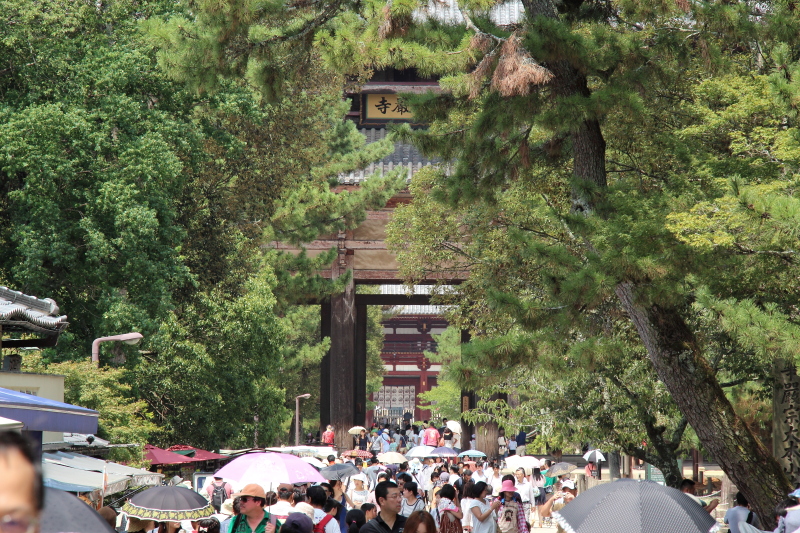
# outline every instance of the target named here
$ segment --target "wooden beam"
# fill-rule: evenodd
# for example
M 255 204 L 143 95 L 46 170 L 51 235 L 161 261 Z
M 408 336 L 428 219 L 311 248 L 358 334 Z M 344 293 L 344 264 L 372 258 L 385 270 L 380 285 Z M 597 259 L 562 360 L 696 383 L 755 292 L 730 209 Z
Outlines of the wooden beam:
M 430 295 L 423 294 L 407 296 L 403 295 L 364 294 L 355 294 L 355 301 L 356 305 L 390 305 L 394 306 L 399 305 L 430 305 Z

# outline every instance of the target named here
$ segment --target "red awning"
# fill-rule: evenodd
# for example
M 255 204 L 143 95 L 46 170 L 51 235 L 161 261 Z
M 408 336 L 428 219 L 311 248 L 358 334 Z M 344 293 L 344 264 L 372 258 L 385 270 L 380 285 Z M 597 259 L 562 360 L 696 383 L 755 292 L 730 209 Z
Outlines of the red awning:
M 191 458 L 195 461 L 202 461 L 224 459 L 229 459 L 229 456 L 223 455 L 186 445 L 175 445 L 168 448 L 167 451 L 172 452 L 179 452 L 180 455 Z M 195 453 L 185 454 L 188 451 L 191 451 Z
M 145 460 L 149 461 L 152 465 L 179 464 L 191 463 L 196 462 L 196 459 L 189 458 L 148 444 L 145 447 Z

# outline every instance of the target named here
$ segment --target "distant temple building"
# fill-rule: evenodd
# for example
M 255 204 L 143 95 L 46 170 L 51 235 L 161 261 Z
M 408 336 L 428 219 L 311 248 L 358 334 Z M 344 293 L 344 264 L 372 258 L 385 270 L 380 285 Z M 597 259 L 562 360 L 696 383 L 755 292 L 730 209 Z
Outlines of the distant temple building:
M 407 422 L 418 422 L 430 418 L 430 411 L 418 407 L 420 402 L 418 395 L 429 390 L 436 385 L 441 365 L 432 363 L 423 352 L 437 352 L 437 344 L 432 335 L 440 335 L 449 325 L 441 315 L 441 307 L 430 305 L 406 305 L 393 307 L 386 312 L 388 318 L 383 321 L 384 344 L 381 355 L 384 365 L 384 374 L 383 387 L 369 399 L 375 404 L 375 409 L 367 414 L 367 422 L 400 424 Z M 382 285 L 381 292 L 385 294 L 402 294 L 405 288 L 397 285 Z

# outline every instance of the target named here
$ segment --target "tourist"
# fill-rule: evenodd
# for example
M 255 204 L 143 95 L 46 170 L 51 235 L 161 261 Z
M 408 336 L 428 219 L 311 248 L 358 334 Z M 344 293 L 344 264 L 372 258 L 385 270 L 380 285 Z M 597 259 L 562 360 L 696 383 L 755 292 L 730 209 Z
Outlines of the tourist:
M 369 492 L 366 487 L 366 477 L 363 473 L 350 477 L 350 480 L 353 485 L 349 490 L 347 494 L 348 498 L 348 509 L 359 509 L 360 511 L 362 505 L 367 502 Z
M 283 524 L 279 521 L 271 520 L 271 516 L 265 508 L 266 502 L 266 494 L 263 488 L 257 484 L 248 484 L 238 493 L 233 496 L 239 498 L 239 508 L 240 514 L 232 521 L 230 529 L 228 533 L 274 533 Z
M 571 502 L 578 495 L 573 481 L 569 479 L 564 479 L 555 485 L 556 489 L 554 491 L 553 497 L 542 506 L 542 513 L 544 516 L 551 517 L 553 512 L 558 511 Z M 564 529 L 559 525 L 557 525 L 557 533 L 564 533 Z
M 324 510 L 330 498 L 325 490 L 321 485 L 310 487 L 307 492 L 310 504 L 314 509 L 314 514 L 313 523 L 315 527 L 320 523 L 324 533 L 341 533 L 340 527 L 334 516 Z
M 536 496 L 538 492 L 531 483 L 527 480 L 524 468 L 518 468 L 515 472 L 515 484 L 516 492 L 521 496 L 525 521 L 531 524 L 531 510 L 534 505 Z
M 735 499 L 736 506 L 729 509 L 724 516 L 724 523 L 729 525 L 729 529 L 730 533 L 740 533 L 739 524 L 746 523 L 751 525 L 756 528 L 760 528 L 760 523 L 757 515 L 749 509 L 749 503 L 745 497 L 741 492 L 737 492 Z
M 500 428 L 497 440 L 498 446 L 498 452 L 500 459 L 506 459 L 508 455 L 508 439 L 506 438 L 504 429 Z
M 436 524 L 431 514 L 423 510 L 419 510 L 411 514 L 407 519 L 405 525 L 404 533 L 436 533 Z
M 484 470 L 484 463 L 479 460 L 476 463 L 475 470 L 472 474 L 471 479 L 476 483 L 481 482 L 488 483 L 489 479 Z
M 440 436 L 439 432 L 436 428 L 434 422 L 431 421 L 428 426 L 424 433 L 423 438 L 424 444 L 429 446 L 436 447 L 439 445 Z
M 375 518 L 369 521 L 361 528 L 360 533 L 402 533 L 405 525 L 406 518 L 398 514 L 400 510 L 401 502 L 401 495 L 399 489 L 395 483 L 389 481 L 385 481 L 378 484 L 375 491 L 378 506 L 380 510 Z
M 406 481 L 401 489 L 402 498 L 400 514 L 403 516 L 408 517 L 414 512 L 425 508 L 425 503 L 423 499 L 419 497 L 417 484 L 412 481 Z
M 527 433 L 521 428 L 520 431 L 516 437 L 517 451 L 517 455 L 521 456 L 525 456 L 526 452 L 526 447 Z
M 527 521 L 521 496 L 516 492 L 516 488 L 513 476 L 506 476 L 503 481 L 500 494 L 498 498 L 500 505 L 497 510 L 498 529 L 502 531 L 513 530 L 513 523 L 516 522 L 517 526 L 516 531 L 519 533 L 528 533 Z M 511 527 L 505 527 L 503 522 L 511 522 Z
M 501 507 L 501 502 L 498 498 L 490 504 L 485 501 L 492 488 L 486 483 L 481 481 L 470 486 L 470 496 L 466 501 L 462 500 L 462 510 L 469 519 L 472 533 L 495 533 L 496 529 L 496 511 Z
M 684 479 L 680 486 L 680 490 L 691 497 L 695 501 L 705 510 L 710 513 L 719 505 L 719 499 L 714 499 L 709 502 L 707 502 L 697 497 L 695 493 L 695 481 L 688 479 Z
M 539 527 L 543 527 L 543 517 L 541 513 L 541 508 L 547 500 L 547 496 L 545 491 L 546 477 L 541 472 L 539 467 L 533 469 L 530 480 L 531 484 L 538 491 L 538 495 L 534 490 L 535 497 L 533 503 L 535 516 L 538 517 Z M 534 520 L 534 517 L 531 517 L 531 524 Z
M 378 513 L 377 505 L 370 503 L 366 503 L 361 506 L 361 510 L 364 512 L 365 516 L 367 522 L 372 519 L 376 517 Z
M 322 435 L 321 440 L 322 444 L 326 445 L 333 446 L 335 437 L 334 428 L 332 425 L 327 425 L 326 430 Z
M 367 521 L 365 513 L 360 509 L 352 509 L 347 512 L 346 518 L 346 522 L 348 526 L 348 533 L 359 533 L 360 529 L 365 525 Z
M 443 484 L 435 497 L 436 499 L 433 515 L 437 528 L 441 529 L 442 525 L 442 520 L 446 519 L 451 520 L 462 520 L 463 514 L 458 505 L 455 488 L 449 484 Z
M 271 515 L 275 515 L 278 520 L 285 520 L 288 516 L 288 515 L 294 511 L 293 504 L 294 490 L 289 487 L 283 486 L 278 488 L 277 499 L 278 501 L 273 505 L 268 507 L 268 511 Z
M 4 481 L 0 487 L 0 518 L 10 521 L 21 531 L 38 531 L 38 519 L 43 507 L 44 490 L 41 472 L 41 461 L 37 459 L 27 439 L 18 433 L 3 430 L 0 434 L 0 477 Z M 0 524 L 0 530 L 5 530 Z M 65 524 L 65 528 L 70 526 Z
M 362 429 L 359 434 L 356 438 L 356 449 L 366 451 L 368 446 L 369 442 L 365 429 Z
M 281 528 L 280 533 L 313 533 L 313 520 L 303 513 L 292 513 L 286 520 Z

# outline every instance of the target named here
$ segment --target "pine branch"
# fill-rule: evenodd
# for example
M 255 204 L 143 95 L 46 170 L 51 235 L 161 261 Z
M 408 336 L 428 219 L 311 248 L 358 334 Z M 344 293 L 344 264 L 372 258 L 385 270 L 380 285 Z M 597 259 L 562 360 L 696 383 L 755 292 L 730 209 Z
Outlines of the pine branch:
M 506 39 L 489 33 L 484 32 L 477 27 L 472 20 L 467 11 L 462 8 L 459 2 L 455 0 L 455 4 L 464 19 L 466 27 L 474 32 L 479 35 L 483 35 L 488 37 L 494 40 L 499 43 L 502 43 L 506 41 Z
M 677 450 L 684 435 L 685 431 L 688 426 L 688 421 L 686 417 L 682 416 L 677 426 L 674 431 L 669 445 L 673 450 Z
M 737 247 L 742 254 L 749 255 L 755 255 L 760 254 L 773 255 L 778 257 L 792 265 L 794 257 L 798 252 L 794 250 L 755 250 L 740 243 L 736 243 L 733 245 Z

